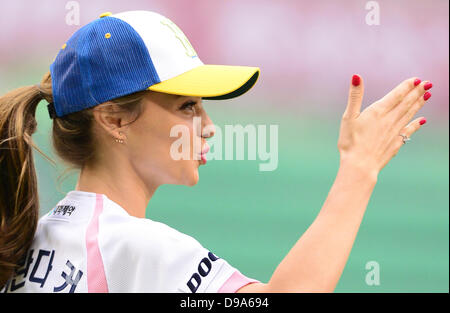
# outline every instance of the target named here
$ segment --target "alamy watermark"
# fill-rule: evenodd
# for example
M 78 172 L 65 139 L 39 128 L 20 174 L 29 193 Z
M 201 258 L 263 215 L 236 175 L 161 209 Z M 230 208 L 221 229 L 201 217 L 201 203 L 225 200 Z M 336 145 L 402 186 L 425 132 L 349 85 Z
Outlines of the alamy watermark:
M 214 135 L 207 141 L 210 151 L 205 156 L 207 160 L 244 160 L 247 151 L 247 160 L 259 160 L 263 162 L 259 164 L 259 171 L 274 171 L 278 166 L 278 125 L 257 125 L 249 124 L 244 126 L 239 124 L 235 125 L 225 125 L 223 131 L 219 126 L 211 124 L 200 130 L 201 121 L 201 117 L 193 117 L 193 134 L 208 133 L 214 129 Z M 177 137 L 171 146 L 170 155 L 175 160 L 189 160 L 192 154 L 194 159 L 199 160 L 202 149 L 202 142 L 200 136 L 190 134 L 190 130 L 188 126 L 184 125 L 176 125 L 171 128 L 170 137 Z M 193 152 L 191 155 L 191 136 L 193 139 Z
M 365 277 L 365 281 L 368 286 L 379 286 L 380 284 L 380 266 L 378 262 L 376 261 L 370 261 L 366 263 L 365 268 L 365 269 L 369 271 L 367 272 Z
M 65 8 L 68 12 L 66 13 L 65 20 L 66 24 L 70 26 L 73 25 L 80 25 L 80 5 L 78 1 L 68 1 L 65 6 Z
M 380 6 L 378 2 L 376 1 L 368 1 L 367 3 L 366 1 L 365 9 L 370 11 L 366 14 L 365 19 L 366 24 L 370 26 L 376 25 L 380 25 Z

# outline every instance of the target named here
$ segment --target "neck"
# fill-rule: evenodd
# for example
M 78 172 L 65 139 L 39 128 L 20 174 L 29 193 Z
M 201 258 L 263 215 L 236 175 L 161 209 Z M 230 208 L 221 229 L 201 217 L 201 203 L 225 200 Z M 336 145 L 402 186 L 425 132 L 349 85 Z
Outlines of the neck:
M 126 210 L 132 216 L 140 218 L 145 218 L 146 208 L 157 187 L 156 185 L 149 188 L 133 170 L 130 166 L 114 167 L 109 168 L 103 163 L 101 167 L 86 166 L 81 170 L 79 179 L 77 184 L 75 190 L 91 192 L 103 194 Z

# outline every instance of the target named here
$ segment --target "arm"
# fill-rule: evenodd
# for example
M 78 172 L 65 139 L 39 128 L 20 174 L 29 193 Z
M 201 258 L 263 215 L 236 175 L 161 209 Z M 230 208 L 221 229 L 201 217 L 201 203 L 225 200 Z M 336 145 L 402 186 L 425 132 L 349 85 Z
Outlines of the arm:
M 350 164 L 341 164 L 336 179 L 320 212 L 315 220 L 297 242 L 275 270 L 268 284 L 256 283 L 245 286 L 237 292 L 332 292 L 337 284 L 348 258 L 365 211 L 376 182 L 376 178 L 363 168 L 358 168 Z
M 409 136 L 420 128 L 419 118 L 404 126 L 423 104 L 424 89 L 417 86 L 412 78 L 403 82 L 381 100 L 375 103 L 360 114 L 359 110 L 362 99 L 362 84 L 351 87 L 347 109 L 343 117 L 338 145 L 341 157 L 338 173 L 322 209 L 314 221 L 278 266 L 267 284 L 253 283 L 240 288 L 237 292 L 332 292 L 337 284 L 345 266 L 369 200 L 377 181 L 378 173 L 397 152 L 403 144 L 399 132 Z

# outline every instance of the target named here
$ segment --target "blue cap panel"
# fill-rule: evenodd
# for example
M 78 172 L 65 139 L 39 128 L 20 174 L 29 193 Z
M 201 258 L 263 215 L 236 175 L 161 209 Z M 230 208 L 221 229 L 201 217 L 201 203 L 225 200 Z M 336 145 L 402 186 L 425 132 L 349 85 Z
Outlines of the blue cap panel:
M 83 29 L 80 29 L 67 41 L 65 49 L 60 50 L 54 62 L 50 67 L 52 82 L 53 101 L 55 110 L 57 116 L 62 116 L 63 112 L 62 107 L 69 108 L 71 104 L 78 103 L 85 103 L 84 94 L 81 81 L 82 77 L 78 63 L 78 57 L 76 49 L 80 35 Z
M 138 33 L 127 23 L 117 18 L 111 17 L 105 17 L 96 20 L 79 29 L 69 40 L 65 49 L 61 50 L 50 68 L 52 77 L 54 105 L 57 116 L 61 116 L 88 108 L 112 99 L 143 90 L 152 85 L 161 82 L 155 69 L 148 50 Z

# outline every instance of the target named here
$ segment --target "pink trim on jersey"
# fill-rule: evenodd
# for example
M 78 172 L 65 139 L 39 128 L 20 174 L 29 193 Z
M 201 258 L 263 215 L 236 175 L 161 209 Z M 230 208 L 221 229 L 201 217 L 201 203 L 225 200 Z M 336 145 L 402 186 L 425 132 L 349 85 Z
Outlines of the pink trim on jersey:
M 104 268 L 103 261 L 101 256 L 98 242 L 99 222 L 99 217 L 103 210 L 103 194 L 96 194 L 96 201 L 94 214 L 88 225 L 86 232 L 87 263 L 87 274 L 88 292 L 94 292 L 103 293 L 108 292 L 108 288 Z
M 230 277 L 222 286 L 218 291 L 218 293 L 234 293 L 240 288 L 250 283 L 259 282 L 259 281 L 252 279 L 249 278 L 243 275 L 238 271 L 235 271 Z

